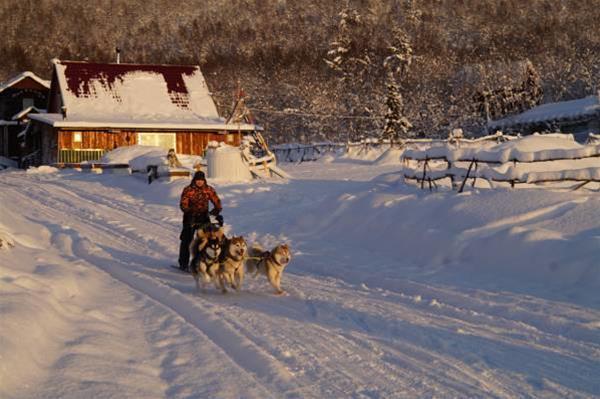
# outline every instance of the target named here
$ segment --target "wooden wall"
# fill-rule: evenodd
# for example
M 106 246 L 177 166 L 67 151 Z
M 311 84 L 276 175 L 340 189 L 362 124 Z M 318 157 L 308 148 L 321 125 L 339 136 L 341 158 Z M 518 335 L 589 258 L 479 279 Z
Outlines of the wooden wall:
M 101 131 L 85 131 L 59 130 L 59 148 L 64 149 L 100 149 L 111 150 L 119 147 L 137 144 L 137 136 L 135 132 L 131 131 L 121 131 L 117 132 Z M 74 142 L 73 139 L 76 133 L 80 133 L 82 138 L 82 142 Z
M 177 139 L 177 145 L 176 152 L 182 154 L 203 155 L 209 141 L 225 142 L 230 145 L 239 146 L 241 142 L 241 134 L 236 133 L 230 134 L 222 134 L 214 132 L 177 132 L 176 141 Z
M 137 131 L 121 131 L 59 130 L 58 135 L 58 147 L 62 149 L 100 149 L 111 150 L 119 147 L 137 144 Z M 205 149 L 209 141 L 225 142 L 234 146 L 239 146 L 241 142 L 241 134 L 237 132 L 229 134 L 222 134 L 214 132 L 208 132 L 176 131 L 176 152 L 182 154 L 203 155 Z M 73 142 L 74 133 L 80 133 L 82 137 L 82 142 Z

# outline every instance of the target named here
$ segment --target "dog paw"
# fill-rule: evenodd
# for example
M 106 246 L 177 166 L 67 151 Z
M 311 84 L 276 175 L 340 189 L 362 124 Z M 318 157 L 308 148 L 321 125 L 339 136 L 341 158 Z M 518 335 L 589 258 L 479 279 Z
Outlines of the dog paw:
M 280 296 L 287 295 L 285 291 L 281 290 L 277 291 L 276 291 L 274 295 Z

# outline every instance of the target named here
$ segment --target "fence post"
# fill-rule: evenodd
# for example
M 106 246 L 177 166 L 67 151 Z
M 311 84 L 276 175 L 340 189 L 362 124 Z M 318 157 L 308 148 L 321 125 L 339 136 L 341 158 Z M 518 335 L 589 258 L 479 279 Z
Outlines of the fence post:
M 153 180 L 158 179 L 158 165 L 147 165 L 147 172 L 148 180 L 148 184 L 151 184 Z
M 454 174 L 450 172 L 448 172 L 451 182 L 451 188 L 454 189 L 455 189 L 456 184 L 455 181 Z M 447 163 L 447 171 L 449 171 L 452 169 L 452 165 L 451 161 L 446 158 L 445 159 Z
M 428 161 L 428 160 L 427 156 L 424 161 L 423 168 L 422 178 L 421 183 L 421 189 L 424 189 L 424 184 L 426 177 L 426 169 Z
M 475 159 L 473 159 L 468 168 L 467 173 L 464 179 L 458 192 L 458 193 L 462 193 L 466 182 L 470 174 L 470 172 L 474 163 L 476 162 Z
M 474 187 L 476 182 L 477 176 L 477 175 L 476 173 L 474 179 L 472 183 L 472 187 Z M 475 171 L 474 169 L 475 173 L 478 169 L 478 163 L 476 160 L 475 165 Z

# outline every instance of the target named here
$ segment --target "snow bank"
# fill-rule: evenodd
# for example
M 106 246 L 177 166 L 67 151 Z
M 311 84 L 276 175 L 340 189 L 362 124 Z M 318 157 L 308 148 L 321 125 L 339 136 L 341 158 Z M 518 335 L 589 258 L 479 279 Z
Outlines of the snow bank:
M 389 146 L 383 145 L 350 145 L 346 153 L 340 157 L 343 158 L 357 160 L 373 161 L 382 155 L 381 154 L 387 150 Z
M 317 161 L 315 162 L 326 164 L 328 164 L 336 161 L 337 157 L 335 155 L 331 154 L 327 154 L 317 159 Z
M 113 163 L 129 164 L 132 170 L 137 170 L 145 172 L 148 165 L 158 165 L 168 170 L 168 164 L 166 156 L 168 151 L 161 147 L 137 145 L 127 146 L 117 148 L 104 154 L 101 160 L 102 163 Z M 183 169 L 192 170 L 197 163 L 204 164 L 203 157 L 192 155 L 177 155 L 178 158 L 182 165 Z
M 15 168 L 18 166 L 16 162 L 8 158 L 1 156 L 0 157 L 0 170 L 8 168 Z
M 310 212 L 300 215 L 290 230 L 302 237 L 309 235 L 314 239 L 326 241 L 341 256 L 353 248 L 360 248 L 374 255 L 371 260 L 349 260 L 346 277 L 354 276 L 368 284 L 384 284 L 385 278 L 401 275 L 423 281 L 449 282 L 476 287 L 498 288 L 564 299 L 568 297 L 579 301 L 600 303 L 596 294 L 600 291 L 600 265 L 598 261 L 600 214 L 600 199 L 591 194 L 549 192 L 545 190 L 489 191 L 471 192 L 460 195 L 452 192 L 429 193 L 406 186 L 391 185 L 387 188 L 381 188 L 381 181 L 377 190 L 367 183 L 363 190 L 353 190 L 324 200 Z M 312 273 L 328 273 L 309 268 Z M 386 259 L 385 263 L 378 262 L 379 258 Z
M 373 161 L 373 165 L 401 164 L 401 158 L 404 152 L 404 149 L 393 148 L 389 148 Z
M 15 246 L 9 251 L 0 251 L 0 398 L 38 397 L 119 397 L 126 388 L 128 397 L 152 397 L 164 389 L 154 376 L 158 375 L 148 359 L 130 360 L 144 351 L 147 343 L 139 321 L 133 321 L 143 309 L 131 309 L 131 300 L 110 276 L 90 266 L 86 261 L 103 252 L 92 241 L 66 224 L 66 220 L 51 222 L 39 218 L 31 219 L 18 203 L 4 204 L 9 208 L 0 212 L 0 231 L 7 231 L 14 239 Z
M 51 166 L 43 165 L 42 166 L 36 167 L 31 167 L 26 170 L 26 173 L 31 174 L 51 174 L 56 173 L 60 170 L 56 168 Z

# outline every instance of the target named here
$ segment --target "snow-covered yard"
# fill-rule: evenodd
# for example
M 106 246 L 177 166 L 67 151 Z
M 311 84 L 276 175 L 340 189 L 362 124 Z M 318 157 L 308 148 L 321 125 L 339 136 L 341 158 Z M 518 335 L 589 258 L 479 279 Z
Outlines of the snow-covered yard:
M 0 245 L 0 398 L 89 398 L 94 397 L 167 398 L 262 398 L 549 397 L 600 397 L 600 194 L 595 190 L 505 189 L 468 191 L 461 194 L 446 190 L 431 193 L 399 182 L 399 164 L 375 163 L 342 158 L 307 164 L 283 166 L 293 180 L 214 185 L 222 198 L 228 230 L 268 247 L 283 241 L 290 243 L 294 256 L 282 282 L 287 296 L 275 296 L 264 278 L 248 278 L 241 292 L 223 295 L 214 290 L 197 296 L 192 278 L 168 267 L 176 260 L 181 217 L 177 201 L 186 181 L 146 183 L 144 179 L 120 175 L 98 175 L 41 168 L 27 172 L 10 169 L 0 172 L 0 239 L 15 245 Z

